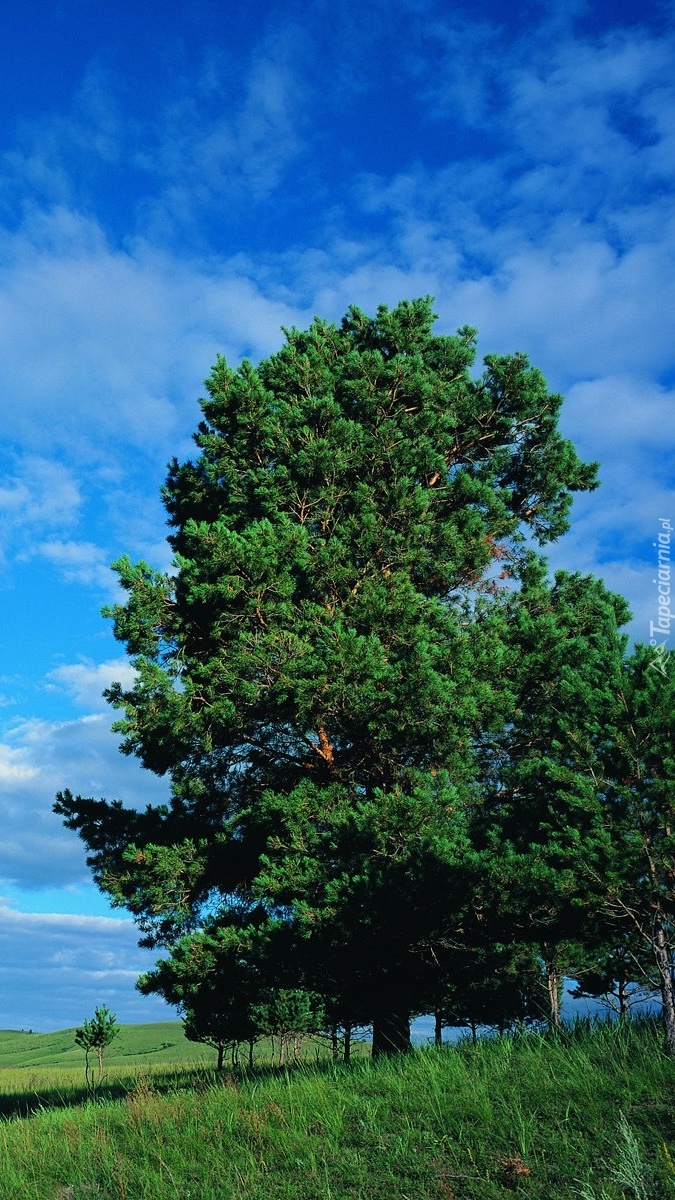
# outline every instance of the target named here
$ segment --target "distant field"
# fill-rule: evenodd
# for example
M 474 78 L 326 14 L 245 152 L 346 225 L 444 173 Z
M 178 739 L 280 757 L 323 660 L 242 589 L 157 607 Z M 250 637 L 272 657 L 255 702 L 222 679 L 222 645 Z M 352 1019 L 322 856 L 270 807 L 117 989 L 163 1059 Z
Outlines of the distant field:
M 213 1065 L 216 1052 L 207 1046 L 189 1041 L 185 1038 L 181 1021 L 172 1021 L 133 1025 L 121 1025 L 119 1035 L 106 1052 L 105 1059 L 106 1066 L 124 1066 L 148 1064 L 190 1064 Z M 50 1033 L 36 1033 L 20 1031 L 0 1030 L 0 1068 L 28 1068 L 82 1066 L 85 1052 L 74 1043 L 75 1028 Z

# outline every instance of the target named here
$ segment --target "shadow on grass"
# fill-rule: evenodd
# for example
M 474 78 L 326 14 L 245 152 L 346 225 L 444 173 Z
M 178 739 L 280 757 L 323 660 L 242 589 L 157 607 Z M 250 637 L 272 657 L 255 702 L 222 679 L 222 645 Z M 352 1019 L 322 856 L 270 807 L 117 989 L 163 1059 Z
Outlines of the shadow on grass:
M 38 1075 L 26 1067 L 26 1088 L 3 1092 L 0 1068 L 0 1120 L 29 1117 L 42 1112 L 80 1107 L 90 1103 L 103 1105 L 133 1099 L 142 1095 L 168 1096 L 183 1092 L 199 1093 L 215 1089 L 242 1089 L 271 1079 L 297 1076 L 303 1073 L 338 1076 L 370 1068 L 373 1060 L 365 1053 L 357 1053 L 348 1065 L 329 1056 L 310 1056 L 280 1066 L 269 1061 L 258 1063 L 251 1068 L 244 1064 L 228 1065 L 219 1071 L 214 1068 L 188 1064 L 152 1068 L 151 1064 L 121 1078 L 105 1078 L 100 1086 L 89 1091 L 85 1083 L 42 1086 Z M 568 1051 L 585 1044 L 609 1061 L 613 1054 L 640 1054 L 651 1044 L 651 1049 L 660 1055 L 662 1038 L 661 1023 L 651 1015 L 640 1014 L 625 1022 L 595 1017 L 578 1018 L 560 1030 L 535 1032 L 527 1030 L 481 1039 L 475 1044 L 469 1039 L 445 1044 L 440 1048 L 418 1047 L 413 1054 L 437 1053 L 458 1055 L 472 1061 L 486 1053 L 493 1054 L 502 1042 L 525 1048 L 538 1044 L 557 1044 Z
M 0 1119 L 24 1118 L 48 1111 L 81 1107 L 87 1104 L 106 1104 L 132 1099 L 141 1094 L 172 1095 L 181 1092 L 200 1092 L 222 1088 L 235 1090 L 274 1078 L 289 1076 L 304 1072 L 339 1073 L 348 1071 L 371 1059 L 356 1055 L 352 1063 L 334 1062 L 330 1057 L 301 1059 L 281 1066 L 270 1062 L 256 1064 L 251 1068 L 242 1064 L 226 1066 L 221 1070 L 200 1066 L 181 1065 L 162 1069 L 142 1069 L 121 1079 L 104 1078 L 100 1086 L 88 1089 L 83 1078 L 82 1085 L 69 1083 L 64 1086 L 41 1086 L 39 1077 L 26 1068 L 26 1088 L 3 1092 L 2 1087 L 2 1072 L 0 1068 Z

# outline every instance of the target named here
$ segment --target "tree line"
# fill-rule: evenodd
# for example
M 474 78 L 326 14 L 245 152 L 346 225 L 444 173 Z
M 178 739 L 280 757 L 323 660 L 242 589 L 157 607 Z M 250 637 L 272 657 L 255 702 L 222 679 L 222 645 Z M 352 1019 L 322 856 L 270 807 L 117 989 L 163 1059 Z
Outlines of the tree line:
M 135 668 L 134 683 L 108 689 L 124 751 L 170 782 L 170 800 L 140 811 L 110 800 L 60 793 L 54 808 L 83 839 L 98 887 L 135 915 L 143 944 L 166 951 L 138 986 L 179 1006 L 190 1034 L 220 1046 L 253 1039 L 262 1030 L 326 1029 L 344 1043 L 355 1026 L 372 1025 L 374 1055 L 409 1048 L 411 1015 L 434 1011 L 438 1030 L 447 1023 L 559 1022 L 562 980 L 572 975 L 585 995 L 609 993 L 623 1014 L 640 984 L 660 991 L 666 1049 L 675 1054 L 673 963 L 675 757 L 672 726 L 675 668 L 665 645 L 670 620 L 665 590 L 652 643 L 628 650 L 626 601 L 592 576 L 560 571 L 551 578 L 542 548 L 568 530 L 572 493 L 597 487 L 597 463 L 584 464 L 557 426 L 562 402 L 524 355 L 489 355 L 475 375 L 476 331 L 436 335 L 430 298 L 379 308 L 373 318 L 352 307 L 339 326 L 315 318 L 309 330 L 287 329 L 282 349 L 264 361 L 232 369 L 219 357 L 207 382 L 193 460 L 171 463 L 163 492 L 174 562 L 168 574 L 122 557 L 115 565 L 126 599 L 106 611 Z

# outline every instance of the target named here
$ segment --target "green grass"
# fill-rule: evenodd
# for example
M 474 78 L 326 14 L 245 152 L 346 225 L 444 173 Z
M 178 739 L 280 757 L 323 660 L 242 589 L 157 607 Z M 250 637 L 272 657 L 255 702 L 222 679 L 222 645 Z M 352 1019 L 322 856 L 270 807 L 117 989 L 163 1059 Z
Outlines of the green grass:
M 675 1196 L 675 1062 L 663 1055 L 659 1029 L 646 1024 L 635 1029 L 589 1027 L 554 1041 L 532 1035 L 416 1052 L 411 1056 L 374 1064 L 364 1059 L 346 1067 L 326 1063 L 280 1071 L 267 1067 L 253 1072 L 214 1072 L 186 1064 L 176 1070 L 115 1068 L 96 1103 L 84 1103 L 63 1072 L 61 1094 L 28 1117 L 8 1117 L 0 1123 L 0 1198 L 28 1200 L 404 1200 L 492 1200 L 514 1196 L 553 1200 L 575 1197 L 590 1200 L 655 1200 Z

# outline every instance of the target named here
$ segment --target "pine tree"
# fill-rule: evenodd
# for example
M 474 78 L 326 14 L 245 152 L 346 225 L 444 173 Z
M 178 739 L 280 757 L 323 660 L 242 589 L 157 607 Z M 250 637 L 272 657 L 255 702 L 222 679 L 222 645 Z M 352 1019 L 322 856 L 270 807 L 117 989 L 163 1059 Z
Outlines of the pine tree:
M 338 327 L 316 319 L 308 331 L 288 330 L 282 350 L 255 367 L 246 361 L 235 371 L 219 358 L 207 383 L 195 461 L 171 464 L 164 493 L 176 570 L 167 576 L 124 558 L 116 566 L 128 600 L 111 610 L 114 628 L 136 667 L 135 684 L 110 688 L 125 751 L 171 781 L 171 803 L 138 813 L 107 801 L 60 795 L 55 808 L 86 842 L 95 879 L 108 894 L 136 914 L 147 944 L 171 946 L 237 914 L 264 913 L 269 942 L 291 938 L 301 986 L 326 991 L 349 1020 L 373 1023 L 373 1053 L 409 1047 L 409 1018 L 435 989 L 434 955 L 463 907 L 476 796 L 474 747 L 481 730 L 504 714 L 502 649 L 472 624 L 475 598 L 495 591 L 500 573 L 520 574 L 525 537 L 543 543 L 565 532 L 572 491 L 594 487 L 595 466 L 584 465 L 556 427 L 561 402 L 523 355 L 487 357 L 481 378 L 471 376 L 476 335 L 464 328 L 454 337 L 434 335 L 430 300 L 416 300 L 368 317 L 353 307 Z
M 94 1092 L 96 1087 L 100 1085 L 103 1079 L 103 1062 L 105 1052 L 118 1035 L 120 1031 L 115 1014 L 111 1013 L 106 1005 L 96 1006 L 93 1018 L 86 1019 L 81 1027 L 77 1028 L 75 1034 L 75 1043 L 85 1050 L 85 1075 L 87 1087 L 90 1093 Z M 92 1051 L 96 1056 L 98 1070 L 96 1079 L 90 1061 Z
M 606 799 L 606 818 L 614 855 L 607 876 L 607 894 L 604 911 L 627 936 L 636 936 L 653 957 L 661 1007 L 666 1053 L 675 1055 L 675 736 L 672 728 L 675 703 L 675 656 L 671 653 L 657 654 L 652 647 L 638 644 L 624 665 L 615 695 L 614 720 L 602 750 L 603 786 Z
M 547 983 L 540 999 L 541 1011 L 553 1026 L 559 1025 L 562 981 L 587 962 L 589 952 L 607 950 L 608 927 L 598 920 L 604 902 L 607 871 L 613 859 L 600 758 L 610 733 L 627 639 L 620 630 L 630 615 L 625 601 L 594 578 L 560 571 L 550 585 L 544 563 L 533 556 L 523 571 L 521 590 L 503 599 L 503 639 L 512 652 L 505 672 L 511 688 L 511 711 L 506 722 L 483 739 L 480 746 L 482 801 L 476 825 L 475 844 L 484 848 L 476 894 L 486 916 L 484 937 L 533 945 L 539 954 Z

